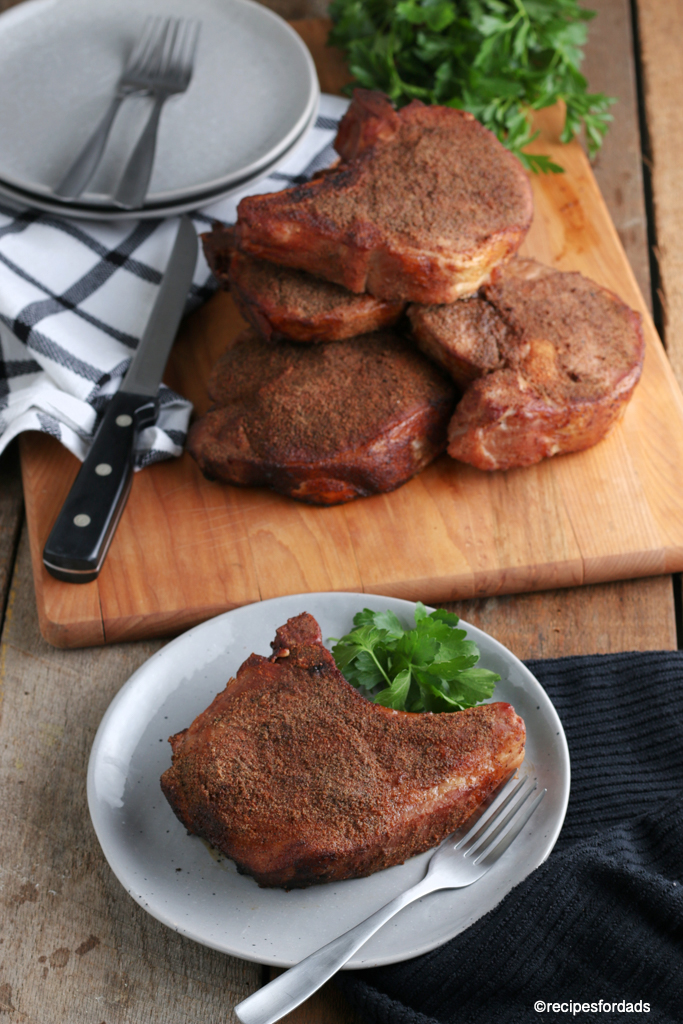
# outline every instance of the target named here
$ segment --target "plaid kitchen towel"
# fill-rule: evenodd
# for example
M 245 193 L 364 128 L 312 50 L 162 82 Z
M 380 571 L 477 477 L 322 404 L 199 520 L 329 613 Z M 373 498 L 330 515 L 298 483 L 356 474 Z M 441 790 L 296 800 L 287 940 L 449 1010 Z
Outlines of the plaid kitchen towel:
M 557 844 L 547 861 L 509 894 L 496 908 L 447 944 L 421 957 L 395 965 L 337 975 L 337 983 L 369 1024 L 526 1024 L 645 1022 L 672 1024 L 683 1020 L 683 651 L 673 651 L 568 658 L 527 663 L 552 700 L 565 728 L 571 759 L 572 781 L 567 816 Z
M 53 434 L 81 460 L 85 457 L 101 414 L 110 396 L 118 389 L 149 316 L 177 230 L 177 219 L 106 222 L 76 220 L 17 207 L 0 195 L 0 453 L 14 436 L 28 429 Z M 349 101 L 324 94 L 315 125 L 279 169 L 236 194 L 191 215 L 199 233 L 217 220 L 227 224 L 235 222 L 237 205 L 243 196 L 277 191 L 307 179 L 336 158 L 332 145 L 339 121 Z M 159 422 L 141 433 L 136 458 L 136 468 L 182 453 L 191 411 L 190 402 L 161 385 Z M 216 284 L 201 253 L 188 302 L 188 312 L 210 296 Z

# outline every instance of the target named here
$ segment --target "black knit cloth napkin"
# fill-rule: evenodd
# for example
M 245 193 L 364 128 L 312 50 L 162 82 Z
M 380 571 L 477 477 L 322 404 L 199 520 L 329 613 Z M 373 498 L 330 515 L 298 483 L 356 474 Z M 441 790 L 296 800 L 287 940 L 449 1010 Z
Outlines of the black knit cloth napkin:
M 337 984 L 366 1021 L 381 1024 L 537 1024 L 547 1021 L 683 1023 L 683 652 L 650 652 L 532 661 L 527 664 L 551 697 L 566 730 L 572 769 L 571 795 L 563 830 L 548 860 L 504 899 L 498 907 L 445 945 L 416 959 L 381 968 L 338 974 Z

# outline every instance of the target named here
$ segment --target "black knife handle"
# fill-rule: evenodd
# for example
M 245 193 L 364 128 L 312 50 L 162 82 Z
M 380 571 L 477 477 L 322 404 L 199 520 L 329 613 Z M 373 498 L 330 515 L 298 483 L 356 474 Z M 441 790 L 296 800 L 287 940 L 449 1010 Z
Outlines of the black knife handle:
M 91 448 L 81 467 L 48 538 L 43 553 L 43 561 L 46 568 L 56 579 L 76 583 L 88 583 L 97 578 L 128 496 L 133 477 L 135 444 L 140 430 L 155 422 L 158 409 L 156 399 L 119 391 L 110 401 Z

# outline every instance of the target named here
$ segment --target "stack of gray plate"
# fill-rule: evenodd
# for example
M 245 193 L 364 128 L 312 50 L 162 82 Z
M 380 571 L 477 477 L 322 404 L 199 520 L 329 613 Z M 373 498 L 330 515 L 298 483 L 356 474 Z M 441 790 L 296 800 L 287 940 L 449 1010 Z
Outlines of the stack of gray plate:
M 0 195 L 35 208 L 93 220 L 169 216 L 213 203 L 270 173 L 289 156 L 316 119 L 320 90 L 311 56 L 295 31 L 270 10 L 250 0 L 87 0 L 29 0 L 0 16 Z M 60 201 L 53 192 L 107 109 L 128 56 L 150 15 L 200 19 L 201 27 L 192 80 L 186 93 L 168 98 L 161 116 L 153 173 L 144 207 L 132 213 L 115 206 L 111 197 L 150 112 L 152 100 L 146 96 L 127 97 L 119 111 L 103 159 L 87 190 L 76 201 Z

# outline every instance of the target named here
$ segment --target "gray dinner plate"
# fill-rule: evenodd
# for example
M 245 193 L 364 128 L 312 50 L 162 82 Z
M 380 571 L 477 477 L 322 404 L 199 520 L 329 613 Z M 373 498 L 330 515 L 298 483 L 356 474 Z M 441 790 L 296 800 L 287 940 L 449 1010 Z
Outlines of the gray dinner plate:
M 126 891 L 154 917 L 199 943 L 245 959 L 284 967 L 292 965 L 375 911 L 423 877 L 430 852 L 371 876 L 297 890 L 263 889 L 198 838 L 187 834 L 161 793 L 159 778 L 172 761 L 168 737 L 189 725 L 223 688 L 251 652 L 269 655 L 276 628 L 304 610 L 313 614 L 321 625 L 323 638 L 340 637 L 352 628 L 353 615 L 364 607 L 393 610 L 406 627 L 414 624 L 414 603 L 369 594 L 315 593 L 277 598 L 236 609 L 193 628 L 157 652 L 125 684 L 105 714 L 94 741 L 88 769 L 88 800 L 91 817 L 105 857 Z M 346 966 L 352 968 L 377 966 L 411 958 L 441 945 L 495 907 L 505 895 L 548 857 L 560 832 L 568 802 L 570 779 L 569 755 L 563 729 L 551 701 L 531 672 L 507 649 L 483 631 L 462 623 L 481 651 L 480 665 L 501 674 L 492 700 L 509 701 L 527 723 L 526 759 L 519 773 L 530 771 L 548 791 L 537 812 L 509 850 L 480 881 L 467 889 L 434 893 L 406 908 L 379 931 Z
M 271 163 L 252 176 L 207 193 L 201 193 L 171 203 L 147 204 L 142 208 L 134 211 L 123 210 L 119 207 L 100 205 L 81 205 L 77 202 L 64 203 L 56 198 L 39 196 L 12 186 L 0 179 L 0 197 L 8 200 L 19 209 L 31 208 L 72 218 L 94 221 L 122 221 L 160 218 L 174 216 L 201 208 L 207 208 L 246 189 L 269 176 L 294 154 L 315 122 L 319 106 L 316 102 L 310 117 L 299 137 Z
M 299 36 L 282 18 L 252 0 L 91 0 L 29 0 L 0 16 L 0 179 L 8 186 L 47 200 L 107 108 L 120 73 L 148 15 L 165 15 L 200 19 L 201 31 L 192 81 L 186 93 L 170 97 L 162 112 L 153 172 L 146 205 L 168 205 L 222 190 L 258 174 L 292 146 L 310 120 L 320 94 L 313 60 Z M 111 196 L 152 106 L 150 97 L 127 98 L 119 112 L 99 170 L 78 206 L 111 207 Z

